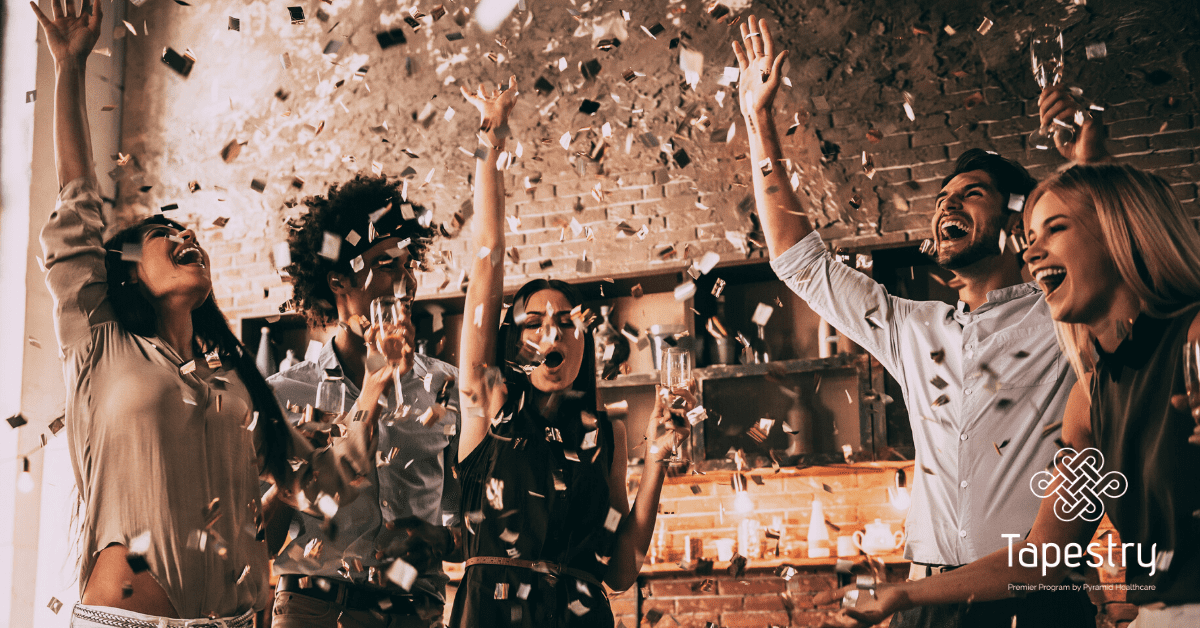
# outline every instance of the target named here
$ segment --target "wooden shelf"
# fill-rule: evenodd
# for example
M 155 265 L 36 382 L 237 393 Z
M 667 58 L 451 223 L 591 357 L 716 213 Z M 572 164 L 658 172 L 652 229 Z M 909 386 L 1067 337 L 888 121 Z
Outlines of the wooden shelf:
M 820 568 L 827 567 L 831 569 L 837 564 L 838 557 L 820 558 L 794 557 L 772 557 L 768 558 L 748 559 L 746 570 L 765 569 L 774 569 L 783 565 L 788 565 L 799 568 Z M 671 575 L 684 574 L 697 575 L 694 570 L 685 570 L 677 563 L 644 564 L 639 575 Z M 911 562 L 900 553 L 874 556 L 888 565 L 899 564 L 907 564 Z M 712 574 L 716 576 L 727 575 L 728 562 L 714 561 Z M 863 559 L 863 555 L 848 558 L 856 561 Z
M 693 375 L 698 380 L 733 379 L 748 377 L 764 376 L 771 372 L 800 373 L 852 368 L 860 356 L 853 354 L 840 354 L 831 358 L 787 360 L 762 364 L 740 365 L 718 365 L 693 369 Z M 613 379 L 597 381 L 597 388 L 613 388 L 651 386 L 658 384 L 660 380 L 657 372 L 620 375 Z

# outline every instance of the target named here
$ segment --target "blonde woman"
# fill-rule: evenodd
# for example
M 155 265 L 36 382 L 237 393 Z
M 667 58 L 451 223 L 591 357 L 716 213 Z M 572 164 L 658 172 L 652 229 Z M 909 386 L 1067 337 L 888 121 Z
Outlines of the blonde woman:
M 1200 237 L 1167 183 L 1158 176 L 1124 165 L 1075 166 L 1040 185 L 1030 197 L 1026 226 L 1030 247 L 1025 254 L 1032 273 L 1043 287 L 1064 351 L 1080 375 L 1064 417 L 1063 438 L 1076 453 L 1095 447 L 1099 454 L 1083 453 L 1114 486 L 1101 495 L 1103 507 L 1127 547 L 1110 554 L 1103 545 L 1096 548 L 1099 560 L 1086 551 L 1100 519 L 1099 505 L 1076 518 L 1052 495 L 1045 499 L 1028 538 L 955 571 L 913 583 L 880 586 L 874 600 L 863 592 L 857 604 L 845 610 L 845 618 L 873 624 L 905 608 L 956 601 L 998 599 L 1014 595 L 1014 585 L 1055 585 L 1067 572 L 1065 553 L 1071 543 L 1084 551 L 1074 562 L 1113 562 L 1126 568 L 1127 600 L 1141 607 L 1133 628 L 1200 626 L 1200 517 L 1200 428 L 1195 421 L 1200 409 L 1187 407 L 1183 352 L 1189 343 L 1200 341 Z M 1012 556 L 1032 556 L 1038 556 L 1038 567 L 1024 567 Z M 849 588 L 819 598 L 825 604 L 847 593 Z M 1058 457 L 1060 465 L 1071 461 L 1075 452 Z

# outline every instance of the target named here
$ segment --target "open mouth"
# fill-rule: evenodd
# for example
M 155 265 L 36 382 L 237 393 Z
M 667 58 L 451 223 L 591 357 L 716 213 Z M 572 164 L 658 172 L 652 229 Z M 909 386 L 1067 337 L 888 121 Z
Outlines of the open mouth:
M 956 218 L 949 218 L 942 221 L 939 230 L 939 234 L 943 241 L 954 241 L 966 237 L 969 233 L 969 225 L 963 220 Z
M 559 351 L 552 351 L 545 356 L 544 363 L 548 368 L 556 368 L 563 363 L 564 357 Z
M 1049 267 L 1038 270 L 1035 275 L 1035 280 L 1041 284 L 1044 292 L 1048 295 L 1052 294 L 1065 281 L 1066 275 L 1066 269 L 1059 267 Z
M 177 251 L 174 257 L 174 262 L 179 265 L 183 266 L 192 265 L 197 265 L 202 268 L 205 267 L 203 255 L 197 246 L 187 246 Z

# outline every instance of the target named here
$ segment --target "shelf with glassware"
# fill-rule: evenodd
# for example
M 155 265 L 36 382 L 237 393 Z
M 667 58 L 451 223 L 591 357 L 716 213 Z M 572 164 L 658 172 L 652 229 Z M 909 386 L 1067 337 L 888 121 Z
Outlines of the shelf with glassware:
M 867 356 L 851 352 L 819 358 L 827 349 L 832 331 L 822 330 L 821 320 L 776 278 L 765 263 L 716 269 L 696 279 L 681 272 L 669 286 L 693 283 L 695 290 L 680 291 L 638 292 L 610 300 L 597 309 L 602 319 L 596 330 L 599 398 L 616 415 L 625 410 L 629 433 L 640 435 L 660 381 L 658 355 L 671 344 L 690 351 L 697 366 L 692 372 L 707 419 L 693 427 L 688 446 L 696 470 L 733 467 L 732 453 L 741 450 L 746 466 L 784 466 L 878 459 L 887 456 L 883 416 L 883 369 Z

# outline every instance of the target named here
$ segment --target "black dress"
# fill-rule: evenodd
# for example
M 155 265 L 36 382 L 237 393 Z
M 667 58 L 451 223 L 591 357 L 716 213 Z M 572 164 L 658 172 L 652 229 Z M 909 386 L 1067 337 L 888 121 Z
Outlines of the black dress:
M 603 414 L 596 415 L 594 424 L 587 425 L 580 400 L 563 400 L 556 420 L 543 419 L 528 399 L 530 386 L 524 372 L 508 369 L 505 379 L 509 395 L 500 416 L 508 418 L 497 425 L 457 468 L 462 491 L 461 509 L 466 527 L 464 543 L 466 558 L 495 557 L 548 562 L 588 573 L 601 582 L 615 547 L 615 534 L 604 526 L 610 510 L 608 477 L 613 455 L 613 435 L 611 425 Z M 563 574 L 555 575 L 513 566 L 479 564 L 468 567 L 456 595 L 449 625 L 453 627 L 613 627 L 614 620 L 605 592 L 597 584 Z
M 1200 449 L 1187 441 L 1196 423 L 1188 413 L 1175 410 L 1170 404 L 1171 395 L 1186 393 L 1182 352 L 1196 309 L 1170 319 L 1157 319 L 1143 314 L 1135 321 L 1130 334 L 1110 355 L 1097 348 L 1100 356 L 1092 384 L 1091 424 L 1095 441 L 1104 458 L 1101 473 L 1121 472 L 1128 482 L 1125 492 L 1118 496 L 1102 495 L 1105 510 L 1124 543 L 1134 543 L 1125 557 L 1127 601 L 1138 605 L 1162 602 L 1170 605 L 1200 602 L 1200 481 Z M 1114 550 L 1114 560 L 1120 566 L 1122 547 Z M 1107 546 L 1100 549 L 1107 561 Z M 1148 565 L 1154 561 L 1153 576 Z

